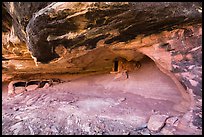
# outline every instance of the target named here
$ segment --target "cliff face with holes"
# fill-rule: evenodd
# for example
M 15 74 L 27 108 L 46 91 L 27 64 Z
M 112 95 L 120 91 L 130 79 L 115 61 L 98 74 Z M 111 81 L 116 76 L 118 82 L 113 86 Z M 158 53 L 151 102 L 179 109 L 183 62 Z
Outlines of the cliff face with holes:
M 202 88 L 201 83 L 202 79 L 202 3 L 196 2 L 190 2 L 186 3 L 178 2 L 170 2 L 156 3 L 150 2 L 146 3 L 142 2 L 116 2 L 100 2 L 72 3 L 68 2 L 64 3 L 58 2 L 53 3 L 45 2 L 28 3 L 18 2 L 6 2 L 2 4 L 3 21 L 2 26 L 2 52 L 3 80 L 8 81 L 14 79 L 20 79 L 40 74 L 69 73 L 83 73 L 103 71 L 112 71 L 113 60 L 117 57 L 121 57 L 129 61 L 138 61 L 146 55 L 152 59 L 161 70 L 172 78 L 180 86 L 181 90 L 184 90 L 192 96 L 192 107 L 190 111 L 194 120 L 190 122 L 197 128 L 201 128 L 202 114 L 201 116 Z

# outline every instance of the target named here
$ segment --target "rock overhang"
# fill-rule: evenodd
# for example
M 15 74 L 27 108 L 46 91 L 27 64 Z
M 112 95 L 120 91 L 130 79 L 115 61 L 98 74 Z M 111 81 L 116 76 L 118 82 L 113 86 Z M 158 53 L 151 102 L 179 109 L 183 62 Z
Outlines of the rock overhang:
M 182 24 L 193 24 L 201 22 L 202 15 L 199 11 L 202 3 L 196 2 L 187 3 L 179 2 L 163 2 L 159 3 L 149 2 L 98 2 L 80 2 L 72 3 L 63 2 L 59 3 L 44 3 L 42 7 L 42 3 L 38 3 L 38 9 L 41 5 L 42 8 L 36 11 L 36 9 L 29 12 L 25 12 L 20 14 L 28 17 L 27 25 L 23 24 L 23 21 L 19 21 L 19 26 L 21 26 L 26 35 L 21 39 L 25 39 L 28 47 L 33 57 L 35 57 L 38 62 L 47 63 L 60 56 L 54 50 L 58 45 L 62 45 L 68 49 L 73 49 L 81 46 L 85 46 L 87 50 L 96 49 L 98 41 L 103 40 L 105 45 L 109 45 L 120 42 L 127 42 L 135 38 L 139 35 L 142 34 L 146 36 L 151 34 L 158 33 L 165 30 L 170 30 L 181 27 Z M 14 2 L 14 7 L 18 10 L 21 6 L 25 6 Z M 14 16 L 19 14 L 20 12 L 16 12 Z

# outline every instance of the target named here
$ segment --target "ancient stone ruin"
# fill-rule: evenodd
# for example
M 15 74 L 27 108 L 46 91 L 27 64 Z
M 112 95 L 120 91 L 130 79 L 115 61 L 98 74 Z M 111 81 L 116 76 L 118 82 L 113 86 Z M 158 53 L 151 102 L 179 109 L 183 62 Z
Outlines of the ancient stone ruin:
M 202 135 L 202 129 L 202 6 L 202 2 L 2 2 L 2 134 L 7 135 L 76 135 L 156 135 Z

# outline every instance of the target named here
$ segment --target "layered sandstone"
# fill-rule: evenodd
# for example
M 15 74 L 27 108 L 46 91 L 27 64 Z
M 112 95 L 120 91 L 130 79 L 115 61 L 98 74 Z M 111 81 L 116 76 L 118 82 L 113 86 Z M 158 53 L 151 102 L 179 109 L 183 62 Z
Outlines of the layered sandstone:
M 96 72 L 109 72 L 113 70 L 114 60 L 121 57 L 128 64 L 133 64 L 139 61 L 146 55 L 153 60 L 160 70 L 172 78 L 183 95 L 183 96 L 190 95 L 191 106 L 188 114 L 194 118 L 188 119 L 191 125 L 196 128 L 201 129 L 202 121 L 202 110 L 201 106 L 202 98 L 202 12 L 202 2 L 190 2 L 186 3 L 178 2 L 161 2 L 157 3 L 151 2 L 88 2 L 84 3 L 76 2 L 37 2 L 35 3 L 31 2 L 27 3 L 21 2 L 4 2 L 2 5 L 3 21 L 2 26 L 2 64 L 3 81 L 9 81 L 18 79 L 33 79 L 43 75 L 54 74 L 70 74 Z

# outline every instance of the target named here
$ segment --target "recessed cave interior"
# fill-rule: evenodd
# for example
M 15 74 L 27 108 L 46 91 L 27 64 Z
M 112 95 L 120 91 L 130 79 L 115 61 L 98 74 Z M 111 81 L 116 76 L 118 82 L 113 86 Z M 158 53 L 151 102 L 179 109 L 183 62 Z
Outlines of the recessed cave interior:
M 148 119 L 153 113 L 167 116 L 180 118 L 188 111 L 190 104 L 189 96 L 185 91 L 181 90 L 169 76 L 161 71 L 157 66 L 154 61 L 144 54 L 142 59 L 137 61 L 128 61 L 124 57 L 116 56 L 109 60 L 109 66 L 107 70 L 101 72 L 94 71 L 91 73 L 66 74 L 66 73 L 61 74 L 57 73 L 50 74 L 42 73 L 43 74 L 28 75 L 21 77 L 9 83 L 3 83 L 3 98 L 8 98 L 8 93 L 11 93 L 12 103 L 20 103 L 22 108 L 27 108 L 29 100 L 32 100 L 37 97 L 42 98 L 35 103 L 31 101 L 32 106 L 42 107 L 45 102 L 48 106 L 57 107 L 53 103 L 49 103 L 46 101 L 52 102 L 53 99 L 58 101 L 58 103 L 66 102 L 70 101 L 70 95 L 77 100 L 73 102 L 71 106 L 76 106 L 80 108 L 80 112 L 70 112 L 68 115 L 72 114 L 77 115 L 82 112 L 88 115 L 101 115 L 107 117 L 115 116 L 119 119 L 126 118 L 125 122 L 130 122 L 132 126 L 136 126 L 140 127 L 141 125 L 146 123 Z M 34 114 L 40 115 L 49 115 L 54 117 L 55 113 L 60 113 L 58 112 L 52 113 L 48 110 L 40 113 L 37 111 L 33 111 Z M 57 83 L 52 81 L 57 78 L 61 79 Z M 69 104 L 67 107 L 63 106 L 65 110 L 70 108 Z M 17 112 L 15 115 L 23 115 Z M 39 97 L 44 95 L 47 97 Z M 25 132 L 24 128 L 21 132 Z M 101 63 L 99 62 L 95 64 Z

